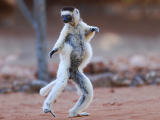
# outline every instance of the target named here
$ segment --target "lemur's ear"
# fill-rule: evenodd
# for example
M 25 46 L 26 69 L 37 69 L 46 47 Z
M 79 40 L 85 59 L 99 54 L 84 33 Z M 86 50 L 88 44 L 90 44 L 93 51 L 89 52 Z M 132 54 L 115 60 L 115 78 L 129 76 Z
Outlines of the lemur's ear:
M 76 8 L 76 12 L 78 15 L 78 10 Z

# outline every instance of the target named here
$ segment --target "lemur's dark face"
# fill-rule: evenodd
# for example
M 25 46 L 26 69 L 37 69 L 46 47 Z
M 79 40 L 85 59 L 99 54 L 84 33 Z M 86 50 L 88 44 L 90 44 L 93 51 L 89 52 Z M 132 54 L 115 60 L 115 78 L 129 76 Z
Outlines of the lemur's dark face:
M 72 22 L 72 16 L 70 15 L 62 15 L 62 19 L 64 23 L 67 23 Z

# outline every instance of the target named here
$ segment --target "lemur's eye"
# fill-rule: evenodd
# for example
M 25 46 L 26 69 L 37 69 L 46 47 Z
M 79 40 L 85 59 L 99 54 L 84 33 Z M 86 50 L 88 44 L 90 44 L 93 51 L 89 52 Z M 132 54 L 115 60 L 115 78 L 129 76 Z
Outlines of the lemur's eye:
M 69 18 L 72 16 L 67 16 Z
M 63 15 L 62 18 L 63 20 Z

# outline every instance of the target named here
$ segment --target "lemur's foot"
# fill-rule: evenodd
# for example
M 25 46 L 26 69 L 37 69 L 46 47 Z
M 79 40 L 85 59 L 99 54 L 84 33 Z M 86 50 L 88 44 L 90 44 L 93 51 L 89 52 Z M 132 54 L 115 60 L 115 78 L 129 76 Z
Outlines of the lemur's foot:
M 76 115 L 71 115 L 67 118 L 79 117 L 82 117 L 82 115 L 78 114 Z
M 89 116 L 91 114 L 89 113 L 83 112 L 78 115 L 85 116 Z
M 49 111 L 55 118 L 56 116 L 51 108 L 51 105 L 50 104 L 45 102 L 43 107 L 42 108 L 44 113 L 48 113 Z
M 99 32 L 99 28 L 97 27 L 92 27 L 94 28 L 90 28 L 91 32 L 95 31 L 96 32 L 98 33 Z
M 74 113 L 71 114 L 71 112 L 69 118 L 76 117 L 89 116 L 91 114 L 84 112 L 78 114 Z
M 55 118 L 56 116 L 53 111 L 53 110 L 44 109 L 43 112 L 46 113 L 50 112 Z
M 69 110 L 69 118 L 76 117 L 78 116 L 78 114 L 72 110 Z

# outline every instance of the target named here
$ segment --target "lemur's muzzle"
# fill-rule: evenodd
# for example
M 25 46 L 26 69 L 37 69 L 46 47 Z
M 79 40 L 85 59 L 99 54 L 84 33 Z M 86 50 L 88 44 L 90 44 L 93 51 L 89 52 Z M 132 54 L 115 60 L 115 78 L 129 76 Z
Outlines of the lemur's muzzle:
M 63 21 L 64 23 L 68 23 L 68 19 L 65 17 L 63 17 Z
M 63 22 L 66 23 L 72 22 L 72 18 L 71 15 L 63 15 L 62 18 Z

